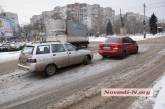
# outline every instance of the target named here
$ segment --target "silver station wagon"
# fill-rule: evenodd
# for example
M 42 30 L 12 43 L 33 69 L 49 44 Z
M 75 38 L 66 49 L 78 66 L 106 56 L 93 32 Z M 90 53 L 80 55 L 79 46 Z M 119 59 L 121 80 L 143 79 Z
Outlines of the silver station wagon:
M 91 63 L 93 56 L 92 52 L 88 50 L 78 49 L 76 47 L 69 43 L 63 42 L 48 42 L 44 43 L 39 43 L 27 44 L 21 52 L 19 59 L 18 68 L 23 70 L 27 70 L 31 72 L 37 71 L 38 72 L 44 72 L 45 76 L 50 76 L 56 73 L 57 69 L 75 64 L 79 64 L 82 63 L 86 65 Z

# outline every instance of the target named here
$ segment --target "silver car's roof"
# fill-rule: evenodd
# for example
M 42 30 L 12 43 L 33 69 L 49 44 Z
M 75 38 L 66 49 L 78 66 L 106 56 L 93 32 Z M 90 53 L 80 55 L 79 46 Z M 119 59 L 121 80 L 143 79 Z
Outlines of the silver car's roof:
M 26 46 L 37 46 L 42 45 L 55 44 L 70 44 L 66 42 L 33 42 L 35 43 L 31 42 L 33 43 L 26 43 Z

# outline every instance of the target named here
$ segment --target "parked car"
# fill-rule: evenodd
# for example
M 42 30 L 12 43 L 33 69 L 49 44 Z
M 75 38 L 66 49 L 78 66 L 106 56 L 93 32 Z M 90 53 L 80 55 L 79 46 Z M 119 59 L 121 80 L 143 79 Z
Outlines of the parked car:
M 19 43 L 13 42 L 6 42 L 8 43 L 4 43 L 0 45 L 0 52 L 7 52 L 14 51 L 18 51 L 22 49 L 24 45 L 20 45 Z
M 7 47 L 2 45 L 0 45 L 0 50 L 7 49 Z
M 2 44 L 0 47 L 0 52 L 7 52 L 11 47 L 12 46 L 8 43 L 4 43 L 6 44 Z
M 110 56 L 111 57 L 117 56 L 118 57 L 123 58 L 130 54 L 134 53 L 138 53 L 138 46 L 136 42 L 137 41 L 135 41 L 129 37 L 127 36 L 114 36 L 112 37 L 113 36 L 109 37 L 105 40 L 105 42 L 99 44 L 99 54 L 103 56 L 104 57 Z
M 47 76 L 50 76 L 56 73 L 57 69 L 76 64 L 82 63 L 86 65 L 92 62 L 93 55 L 90 50 L 77 49 L 76 47 L 69 43 L 55 42 L 47 42 L 45 43 L 35 43 L 26 45 L 21 52 L 19 59 L 18 69 L 19 68 L 25 70 L 31 71 L 32 72 L 36 71 L 41 72 L 45 72 L 43 73 Z

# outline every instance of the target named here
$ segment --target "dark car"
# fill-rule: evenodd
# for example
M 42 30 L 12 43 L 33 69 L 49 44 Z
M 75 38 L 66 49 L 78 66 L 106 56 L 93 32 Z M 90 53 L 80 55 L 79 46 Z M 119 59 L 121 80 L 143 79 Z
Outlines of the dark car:
M 10 44 L 2 44 L 0 47 L 0 52 L 6 52 L 11 48 Z
M 105 41 L 105 42 L 99 44 L 99 54 L 103 56 L 104 57 L 109 57 L 107 56 L 112 57 L 116 56 L 122 58 L 123 58 L 128 55 L 130 54 L 137 53 L 138 53 L 138 46 L 136 42 L 137 41 L 135 41 L 129 37 L 127 36 L 114 36 L 112 37 L 108 37 Z
M 0 52 L 4 52 L 17 51 L 22 49 L 25 45 L 26 44 L 14 43 L 6 43 L 1 45 L 0 46 Z

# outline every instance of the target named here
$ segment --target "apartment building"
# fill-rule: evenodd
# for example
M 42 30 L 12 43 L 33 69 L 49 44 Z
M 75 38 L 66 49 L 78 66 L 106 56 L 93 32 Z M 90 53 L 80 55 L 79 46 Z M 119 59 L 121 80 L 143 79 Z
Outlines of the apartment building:
M 36 15 L 31 18 L 31 23 L 33 24 L 38 21 L 45 22 L 43 23 L 47 26 L 49 26 L 47 22 L 51 20 L 52 19 L 60 18 L 64 19 L 68 19 L 76 21 L 82 24 L 86 25 L 89 30 L 89 31 L 93 31 L 94 33 L 98 32 L 103 31 L 102 28 L 105 32 L 106 25 L 109 20 L 113 21 L 115 15 L 115 11 L 111 9 L 113 8 L 108 7 L 104 8 L 99 5 L 100 4 L 95 4 L 91 5 L 86 3 L 76 3 L 72 4 L 67 4 L 67 5 L 62 7 L 58 6 L 53 9 L 54 10 L 49 11 L 45 11 L 40 15 Z

